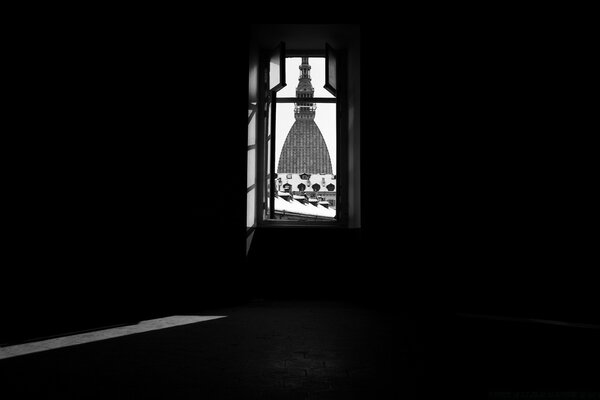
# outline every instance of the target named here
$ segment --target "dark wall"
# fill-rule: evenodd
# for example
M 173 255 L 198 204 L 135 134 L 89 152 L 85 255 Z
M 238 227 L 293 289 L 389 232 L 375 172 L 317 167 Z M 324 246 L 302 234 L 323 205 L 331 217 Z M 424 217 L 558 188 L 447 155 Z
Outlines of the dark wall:
M 245 137 L 235 138 L 231 132 L 244 132 L 247 66 L 246 41 L 231 47 L 231 37 L 215 35 L 200 47 L 195 39 L 202 34 L 188 31 L 185 24 L 169 30 L 166 25 L 123 22 L 103 18 L 99 21 L 81 21 L 71 29 L 51 30 L 44 37 L 36 37 L 36 50 L 28 53 L 29 72 L 14 78 L 24 98 L 15 103 L 18 114 L 11 136 L 11 173 L 6 185 L 8 202 L 4 226 L 6 234 L 2 278 L 2 342 L 90 328 L 179 313 L 193 312 L 245 299 L 241 287 L 245 247 L 244 224 L 245 156 Z M 232 115 L 234 109 L 240 110 L 238 119 Z M 203 51 L 190 51 L 192 44 Z
M 324 228 L 288 228 L 262 229 L 258 228 L 247 262 L 254 272 L 252 283 L 257 297 L 276 299 L 315 299 L 368 301 L 369 295 L 373 289 L 381 285 L 376 273 L 366 272 L 360 262 L 363 249 L 360 229 Z
M 397 268 L 383 268 L 387 277 L 398 268 L 414 279 L 413 288 L 432 303 L 452 310 L 494 314 L 525 315 L 550 318 L 597 319 L 591 305 L 598 300 L 593 284 L 590 260 L 597 260 L 589 227 L 598 218 L 593 205 L 590 143 L 585 124 L 590 110 L 585 88 L 589 76 L 582 37 L 565 36 L 564 26 L 547 26 L 538 20 L 510 18 L 510 28 L 504 18 L 437 18 L 433 12 L 398 24 L 369 24 L 363 28 L 363 100 L 363 131 L 363 186 L 386 189 L 395 200 L 393 209 L 363 190 L 363 236 L 368 254 L 396 261 Z

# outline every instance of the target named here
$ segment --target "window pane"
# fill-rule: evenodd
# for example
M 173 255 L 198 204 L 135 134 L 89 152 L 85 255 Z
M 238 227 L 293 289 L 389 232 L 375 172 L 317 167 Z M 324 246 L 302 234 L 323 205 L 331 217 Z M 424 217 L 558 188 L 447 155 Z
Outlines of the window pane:
M 270 65 L 269 88 L 272 89 L 277 86 L 280 82 L 280 66 L 274 56 L 271 60 Z
M 261 211 L 261 218 L 265 219 L 268 215 L 268 206 L 267 199 L 268 201 L 269 169 L 269 157 L 270 153 L 269 149 L 270 144 L 269 140 L 263 138 L 265 146 L 266 151 L 261 160 L 261 162 L 265 162 L 264 169 L 264 187 L 258 195 L 261 199 L 259 201 L 259 208 Z M 270 102 L 265 104 L 263 124 L 266 128 L 266 132 L 267 138 L 270 134 L 270 119 L 269 117 L 271 108 L 270 107 Z
M 249 187 L 255 184 L 256 178 L 256 149 L 251 149 L 247 151 L 247 187 Z
M 247 228 L 253 227 L 255 224 L 255 218 L 256 220 L 255 211 L 255 199 L 256 189 L 251 189 L 247 194 Z
M 326 145 L 331 161 L 333 172 L 335 174 L 335 168 L 337 160 L 336 145 L 337 130 L 336 127 L 336 103 L 318 103 L 316 106 L 314 121 L 322 135 Z M 286 139 L 296 121 L 294 115 L 294 104 L 288 103 L 278 103 L 276 113 L 277 122 L 276 127 L 276 134 L 275 163 L 276 171 L 281 177 L 281 173 L 278 170 L 280 156 Z M 286 174 L 287 170 L 282 172 Z
M 271 56 L 270 62 L 270 66 L 269 87 L 270 90 L 278 91 L 285 86 L 285 69 L 283 64 L 285 64 L 285 60 L 284 56 L 285 50 L 285 46 L 282 42 L 273 52 Z
M 325 85 L 328 91 L 335 93 L 337 92 L 337 55 L 333 49 L 328 45 L 326 45 L 326 81 Z
M 255 111 L 248 125 L 248 146 L 254 145 L 256 142 L 256 131 L 257 117 L 256 119 L 257 114 Z M 251 110 L 249 110 L 249 118 L 251 114 Z

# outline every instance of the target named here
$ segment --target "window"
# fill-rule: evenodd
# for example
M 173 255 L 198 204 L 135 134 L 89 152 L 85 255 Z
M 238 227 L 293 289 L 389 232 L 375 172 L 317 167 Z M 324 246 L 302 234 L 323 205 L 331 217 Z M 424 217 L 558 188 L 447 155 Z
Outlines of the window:
M 361 168 L 360 163 L 360 26 L 356 24 L 252 24 L 250 34 L 250 47 L 259 56 L 258 71 L 259 94 L 256 157 L 256 219 L 258 227 L 323 225 L 356 228 L 360 227 Z M 314 118 L 323 138 L 316 147 L 328 150 L 319 152 L 315 165 L 284 163 L 295 167 L 293 171 L 285 171 L 279 168 L 282 150 L 296 117 L 303 120 Z M 287 218 L 281 219 L 276 215 L 279 192 L 283 193 L 283 185 L 275 178 L 275 174 L 282 178 L 282 183 L 291 185 L 289 196 L 292 200 L 299 195 L 306 196 L 306 207 L 310 198 L 323 197 L 321 206 L 329 205 L 331 213 L 327 214 L 328 218 L 319 218 L 307 220 Z M 290 150 L 306 160 L 306 149 L 290 145 Z M 317 119 L 326 115 L 332 116 L 332 130 Z M 327 164 L 327 153 L 331 169 L 318 167 Z M 319 184 L 319 192 L 312 190 L 315 184 Z M 286 118 L 290 121 L 286 127 L 282 121 Z M 292 48 L 286 48 L 286 43 L 296 46 Z
M 259 155 L 258 174 L 263 178 L 260 190 L 263 202 L 259 201 L 258 223 L 294 221 L 308 221 L 312 223 L 340 224 L 343 215 L 336 205 L 344 204 L 338 200 L 337 185 L 331 185 L 338 173 L 338 151 L 340 147 L 340 127 L 339 120 L 341 105 L 336 97 L 339 93 L 337 68 L 341 66 L 337 60 L 333 63 L 325 56 L 334 57 L 335 52 L 331 48 L 318 52 L 308 52 L 290 51 L 286 58 L 285 44 L 281 43 L 272 51 L 264 53 L 261 73 L 264 104 L 262 108 L 261 151 Z M 292 197 L 292 202 L 298 202 L 292 211 L 289 204 L 282 203 L 282 193 L 304 194 L 316 201 L 316 194 L 324 187 L 328 187 L 327 204 L 314 203 L 314 208 L 306 207 L 298 200 Z M 282 186 L 278 176 L 286 176 L 286 182 Z M 328 72 L 328 68 L 336 68 L 336 73 Z M 297 188 L 298 192 L 292 192 L 292 188 Z M 311 182 L 312 175 L 318 176 Z

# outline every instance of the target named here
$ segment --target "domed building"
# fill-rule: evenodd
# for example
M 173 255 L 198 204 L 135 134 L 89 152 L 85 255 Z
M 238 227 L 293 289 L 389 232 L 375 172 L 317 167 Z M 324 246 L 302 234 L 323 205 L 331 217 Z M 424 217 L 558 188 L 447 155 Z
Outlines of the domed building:
M 306 208 L 307 212 L 318 214 L 317 210 L 326 209 L 322 214 L 335 218 L 336 184 L 336 176 L 333 169 L 330 154 L 323 136 L 315 121 L 316 105 L 311 100 L 314 96 L 314 89 L 311 82 L 310 73 L 311 67 L 308 62 L 308 57 L 302 57 L 299 81 L 296 91 L 296 96 L 299 100 L 295 104 L 294 113 L 295 121 L 290 130 L 283 145 L 277 168 L 276 186 L 280 193 L 288 193 L 288 195 L 278 196 L 279 200 L 298 201 L 306 205 L 313 205 L 318 209 Z M 279 212 L 277 203 L 286 207 L 284 203 L 276 202 L 275 212 Z

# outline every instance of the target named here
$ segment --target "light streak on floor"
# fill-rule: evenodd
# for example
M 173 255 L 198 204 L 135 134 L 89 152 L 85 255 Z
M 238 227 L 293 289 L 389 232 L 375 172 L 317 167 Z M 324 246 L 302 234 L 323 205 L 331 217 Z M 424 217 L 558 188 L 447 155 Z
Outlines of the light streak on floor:
M 168 328 L 212 320 L 227 317 L 225 316 L 171 316 L 169 317 L 161 318 L 143 321 L 137 324 L 76 334 L 22 344 L 0 347 L 0 359 L 2 359 L 34 353 L 93 342 L 125 336 L 140 333 Z

